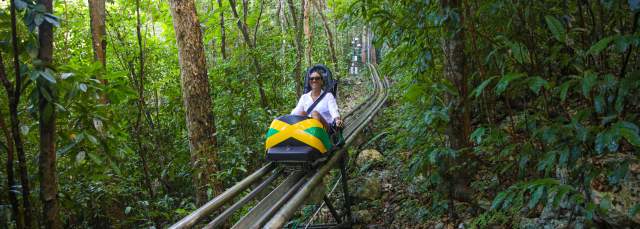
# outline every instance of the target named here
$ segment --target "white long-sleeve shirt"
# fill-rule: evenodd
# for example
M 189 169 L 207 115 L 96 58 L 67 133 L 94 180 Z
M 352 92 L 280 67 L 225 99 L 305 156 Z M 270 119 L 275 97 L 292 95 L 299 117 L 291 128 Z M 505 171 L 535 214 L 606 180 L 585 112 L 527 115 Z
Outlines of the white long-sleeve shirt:
M 320 114 L 329 124 L 333 122 L 335 118 L 341 117 L 340 116 L 335 98 L 332 93 L 328 92 L 324 97 L 316 106 L 312 111 L 316 111 L 320 113 Z M 314 102 L 311 96 L 311 92 L 302 95 L 298 102 L 296 107 L 292 110 L 291 114 L 296 115 L 300 114 L 302 112 L 307 110 Z M 307 116 L 311 117 L 311 111 Z

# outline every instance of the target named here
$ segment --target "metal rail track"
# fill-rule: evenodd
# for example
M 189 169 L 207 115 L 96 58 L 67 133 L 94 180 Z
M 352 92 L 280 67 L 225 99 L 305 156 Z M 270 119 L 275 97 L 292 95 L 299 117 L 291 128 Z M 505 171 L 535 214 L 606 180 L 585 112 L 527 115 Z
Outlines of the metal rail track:
M 233 228 L 282 228 L 298 209 L 313 190 L 320 184 L 323 177 L 327 175 L 329 171 L 340 163 L 343 175 L 341 179 L 344 188 L 343 192 L 347 195 L 346 184 L 347 180 L 344 163 L 348 146 L 353 143 L 359 133 L 363 130 L 386 101 L 388 82 L 385 78 L 379 76 L 375 64 L 366 63 L 371 72 L 370 77 L 374 84 L 374 92 L 361 104 L 344 117 L 345 126 L 344 131 L 345 145 L 333 153 L 324 165 L 317 169 L 309 170 L 283 171 L 285 169 L 273 163 L 269 163 L 250 175 L 170 227 L 174 229 L 183 228 L 191 228 L 201 221 L 211 217 L 227 203 L 232 204 L 219 214 L 203 228 L 215 228 L 221 225 L 236 211 L 267 190 L 278 177 L 286 173 L 286 178 L 272 190 L 255 206 L 237 222 L 233 226 Z M 347 207 L 345 216 L 351 221 L 350 203 L 345 203 Z M 234 202 L 231 202 L 237 195 L 248 192 L 245 196 Z M 248 191 L 252 185 L 256 187 Z

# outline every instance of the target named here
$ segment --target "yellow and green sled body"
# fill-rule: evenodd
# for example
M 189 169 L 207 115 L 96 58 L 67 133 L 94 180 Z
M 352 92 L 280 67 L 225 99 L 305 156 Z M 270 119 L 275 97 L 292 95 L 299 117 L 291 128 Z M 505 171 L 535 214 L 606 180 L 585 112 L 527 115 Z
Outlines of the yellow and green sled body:
M 276 118 L 271 124 L 266 136 L 265 148 L 267 153 L 267 160 L 271 161 L 288 162 L 313 162 L 325 158 L 333 148 L 333 145 L 330 136 L 319 121 L 305 116 L 293 115 L 287 115 Z

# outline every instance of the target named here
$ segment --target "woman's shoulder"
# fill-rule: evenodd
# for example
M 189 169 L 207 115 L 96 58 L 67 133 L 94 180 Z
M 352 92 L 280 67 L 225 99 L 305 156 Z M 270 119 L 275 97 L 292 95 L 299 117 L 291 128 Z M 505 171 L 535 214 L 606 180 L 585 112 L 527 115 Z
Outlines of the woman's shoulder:
M 332 92 L 328 92 L 326 96 L 328 98 L 335 99 L 335 97 Z

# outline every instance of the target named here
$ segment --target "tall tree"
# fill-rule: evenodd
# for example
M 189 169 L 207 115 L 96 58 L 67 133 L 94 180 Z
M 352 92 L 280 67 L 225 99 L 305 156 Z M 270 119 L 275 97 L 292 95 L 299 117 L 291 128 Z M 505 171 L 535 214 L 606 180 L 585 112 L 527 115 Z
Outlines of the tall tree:
M 90 24 L 94 57 L 95 60 L 101 62 L 103 66 L 106 66 L 106 48 L 107 44 L 106 37 L 106 25 L 105 21 L 106 15 L 105 4 L 105 0 L 88 0 L 89 7 L 90 13 Z
M 464 30 L 459 29 L 463 23 L 464 18 L 462 15 L 461 4 L 461 0 L 441 0 L 441 5 L 445 14 L 454 15 L 458 15 L 458 17 L 450 17 L 445 23 L 444 30 L 446 34 L 442 47 L 444 55 L 444 77 L 456 87 L 457 91 L 457 95 L 449 95 L 447 99 L 452 106 L 449 110 L 449 115 L 452 120 L 446 131 L 449 146 L 454 150 L 458 150 L 465 156 L 464 150 L 470 146 L 469 139 L 471 124 L 470 119 L 468 95 L 468 82 L 464 50 L 465 46 Z M 459 198 L 466 199 L 468 196 L 465 192 L 467 184 L 466 183 L 468 174 L 452 174 L 448 171 L 445 178 L 448 182 L 449 208 L 449 215 L 455 219 L 456 215 L 454 211 L 453 198 Z M 457 165 L 460 159 L 456 158 L 447 158 L 449 165 Z
M 235 0 L 229 0 L 230 5 L 232 12 L 234 16 L 237 20 L 237 25 L 241 32 L 243 38 L 246 44 L 252 52 L 251 51 L 251 56 L 253 64 L 256 70 L 256 76 L 257 74 L 256 80 L 258 84 L 258 88 L 262 106 L 265 111 L 268 107 L 268 101 L 266 97 L 266 94 L 264 90 L 262 79 L 262 68 L 260 62 L 256 53 L 254 52 L 256 48 L 256 43 L 252 41 L 251 36 L 250 38 L 249 30 L 248 26 L 244 20 L 240 19 L 236 9 L 236 4 Z M 247 9 L 246 4 L 243 7 L 243 15 L 247 15 Z M 256 37 L 253 38 L 256 39 Z
M 225 60 L 227 59 L 226 46 L 226 35 L 225 28 L 224 13 L 224 9 L 222 4 L 222 0 L 217 0 L 219 8 L 220 14 L 220 22 L 221 42 L 221 48 L 220 46 L 222 58 Z
M 27 228 L 31 228 L 32 218 L 32 209 L 30 199 L 30 185 L 28 177 L 24 147 L 20 133 L 20 122 L 18 116 L 18 107 L 21 96 L 22 90 L 19 85 L 22 85 L 22 77 L 20 69 L 19 53 L 16 23 L 16 9 L 15 0 L 11 0 L 10 4 L 11 28 L 11 33 L 15 79 L 13 85 L 4 83 L 9 97 L 9 108 L 11 128 L 11 134 L 13 138 L 18 160 L 18 164 L 20 176 L 20 180 L 22 189 L 22 195 L 24 214 L 24 226 Z
M 292 16 L 292 20 L 295 32 L 296 59 L 293 75 L 294 81 L 296 85 L 296 92 L 299 98 L 302 93 L 302 65 L 302 60 L 304 55 L 303 52 L 303 45 L 302 38 L 303 34 L 301 22 L 302 22 L 302 18 L 298 18 L 293 0 L 287 0 L 288 5 Z M 299 15 L 302 16 L 302 14 Z
M 334 71 L 338 71 L 338 62 L 334 45 L 334 39 L 326 17 L 325 16 L 324 11 L 326 7 L 326 6 L 322 0 L 319 4 L 317 0 L 312 0 L 312 2 L 314 6 L 320 15 L 322 20 L 324 29 L 328 39 L 329 46 L 329 50 L 332 60 L 334 67 Z
M 193 0 L 170 0 L 170 6 L 177 42 L 181 76 L 181 83 L 183 100 L 186 113 L 186 118 L 193 171 L 193 179 L 196 190 L 196 201 L 199 205 L 205 202 L 207 190 L 210 186 L 216 192 L 221 191 L 221 183 L 215 180 L 213 175 L 218 171 L 216 162 L 217 158 L 215 146 L 216 142 L 216 130 L 212 112 L 212 105 L 207 74 L 205 55 L 202 43 L 201 30 Z
M 4 119 L 5 115 L 0 112 L 0 129 L 5 137 L 6 143 L 5 145 L 0 144 L 0 146 L 4 146 L 7 153 L 7 161 L 6 165 L 7 179 L 7 188 L 10 201 L 12 207 L 12 211 L 13 217 L 16 222 L 17 228 L 23 228 L 23 223 L 18 201 L 17 199 L 15 189 L 14 170 L 13 166 L 14 162 L 14 150 L 13 139 L 10 131 L 6 125 Z M 11 97 L 11 93 L 12 87 L 11 83 L 8 79 L 5 68 L 1 51 L 0 53 L 0 83 L 3 85 L 8 96 L 8 98 Z
M 137 84 L 138 100 L 138 112 L 135 124 L 135 132 L 139 153 L 141 160 L 145 183 L 150 196 L 155 197 L 151 183 L 151 179 L 148 162 L 147 148 L 143 142 L 142 121 L 146 112 L 146 104 L 144 94 L 145 86 L 144 88 L 145 76 L 145 56 L 141 30 L 140 9 L 140 0 L 136 0 L 136 33 L 139 56 L 138 54 L 139 68 Z
M 310 26 L 310 14 L 311 12 L 309 8 L 310 8 L 309 0 L 302 0 L 303 22 L 303 26 L 305 38 L 307 44 L 305 47 L 305 53 L 308 67 L 309 66 L 311 66 L 313 62 L 312 58 L 313 42 L 312 44 L 313 39 L 312 34 L 312 29 Z
M 59 212 L 57 195 L 58 191 L 56 169 L 56 152 L 55 148 L 56 138 L 56 113 L 54 105 L 56 101 L 56 93 L 54 83 L 41 77 L 37 81 L 37 86 L 40 90 L 38 101 L 40 145 L 39 165 L 40 187 L 40 196 L 43 203 L 43 216 L 45 228 L 63 228 L 59 216 Z M 53 54 L 53 25 L 48 22 L 44 22 L 39 26 L 38 35 L 40 49 L 39 47 L 38 59 L 42 61 L 41 71 L 50 72 Z M 48 13 L 52 13 L 52 0 L 39 0 L 38 3 L 43 5 Z M 45 96 L 46 92 L 50 96 Z

